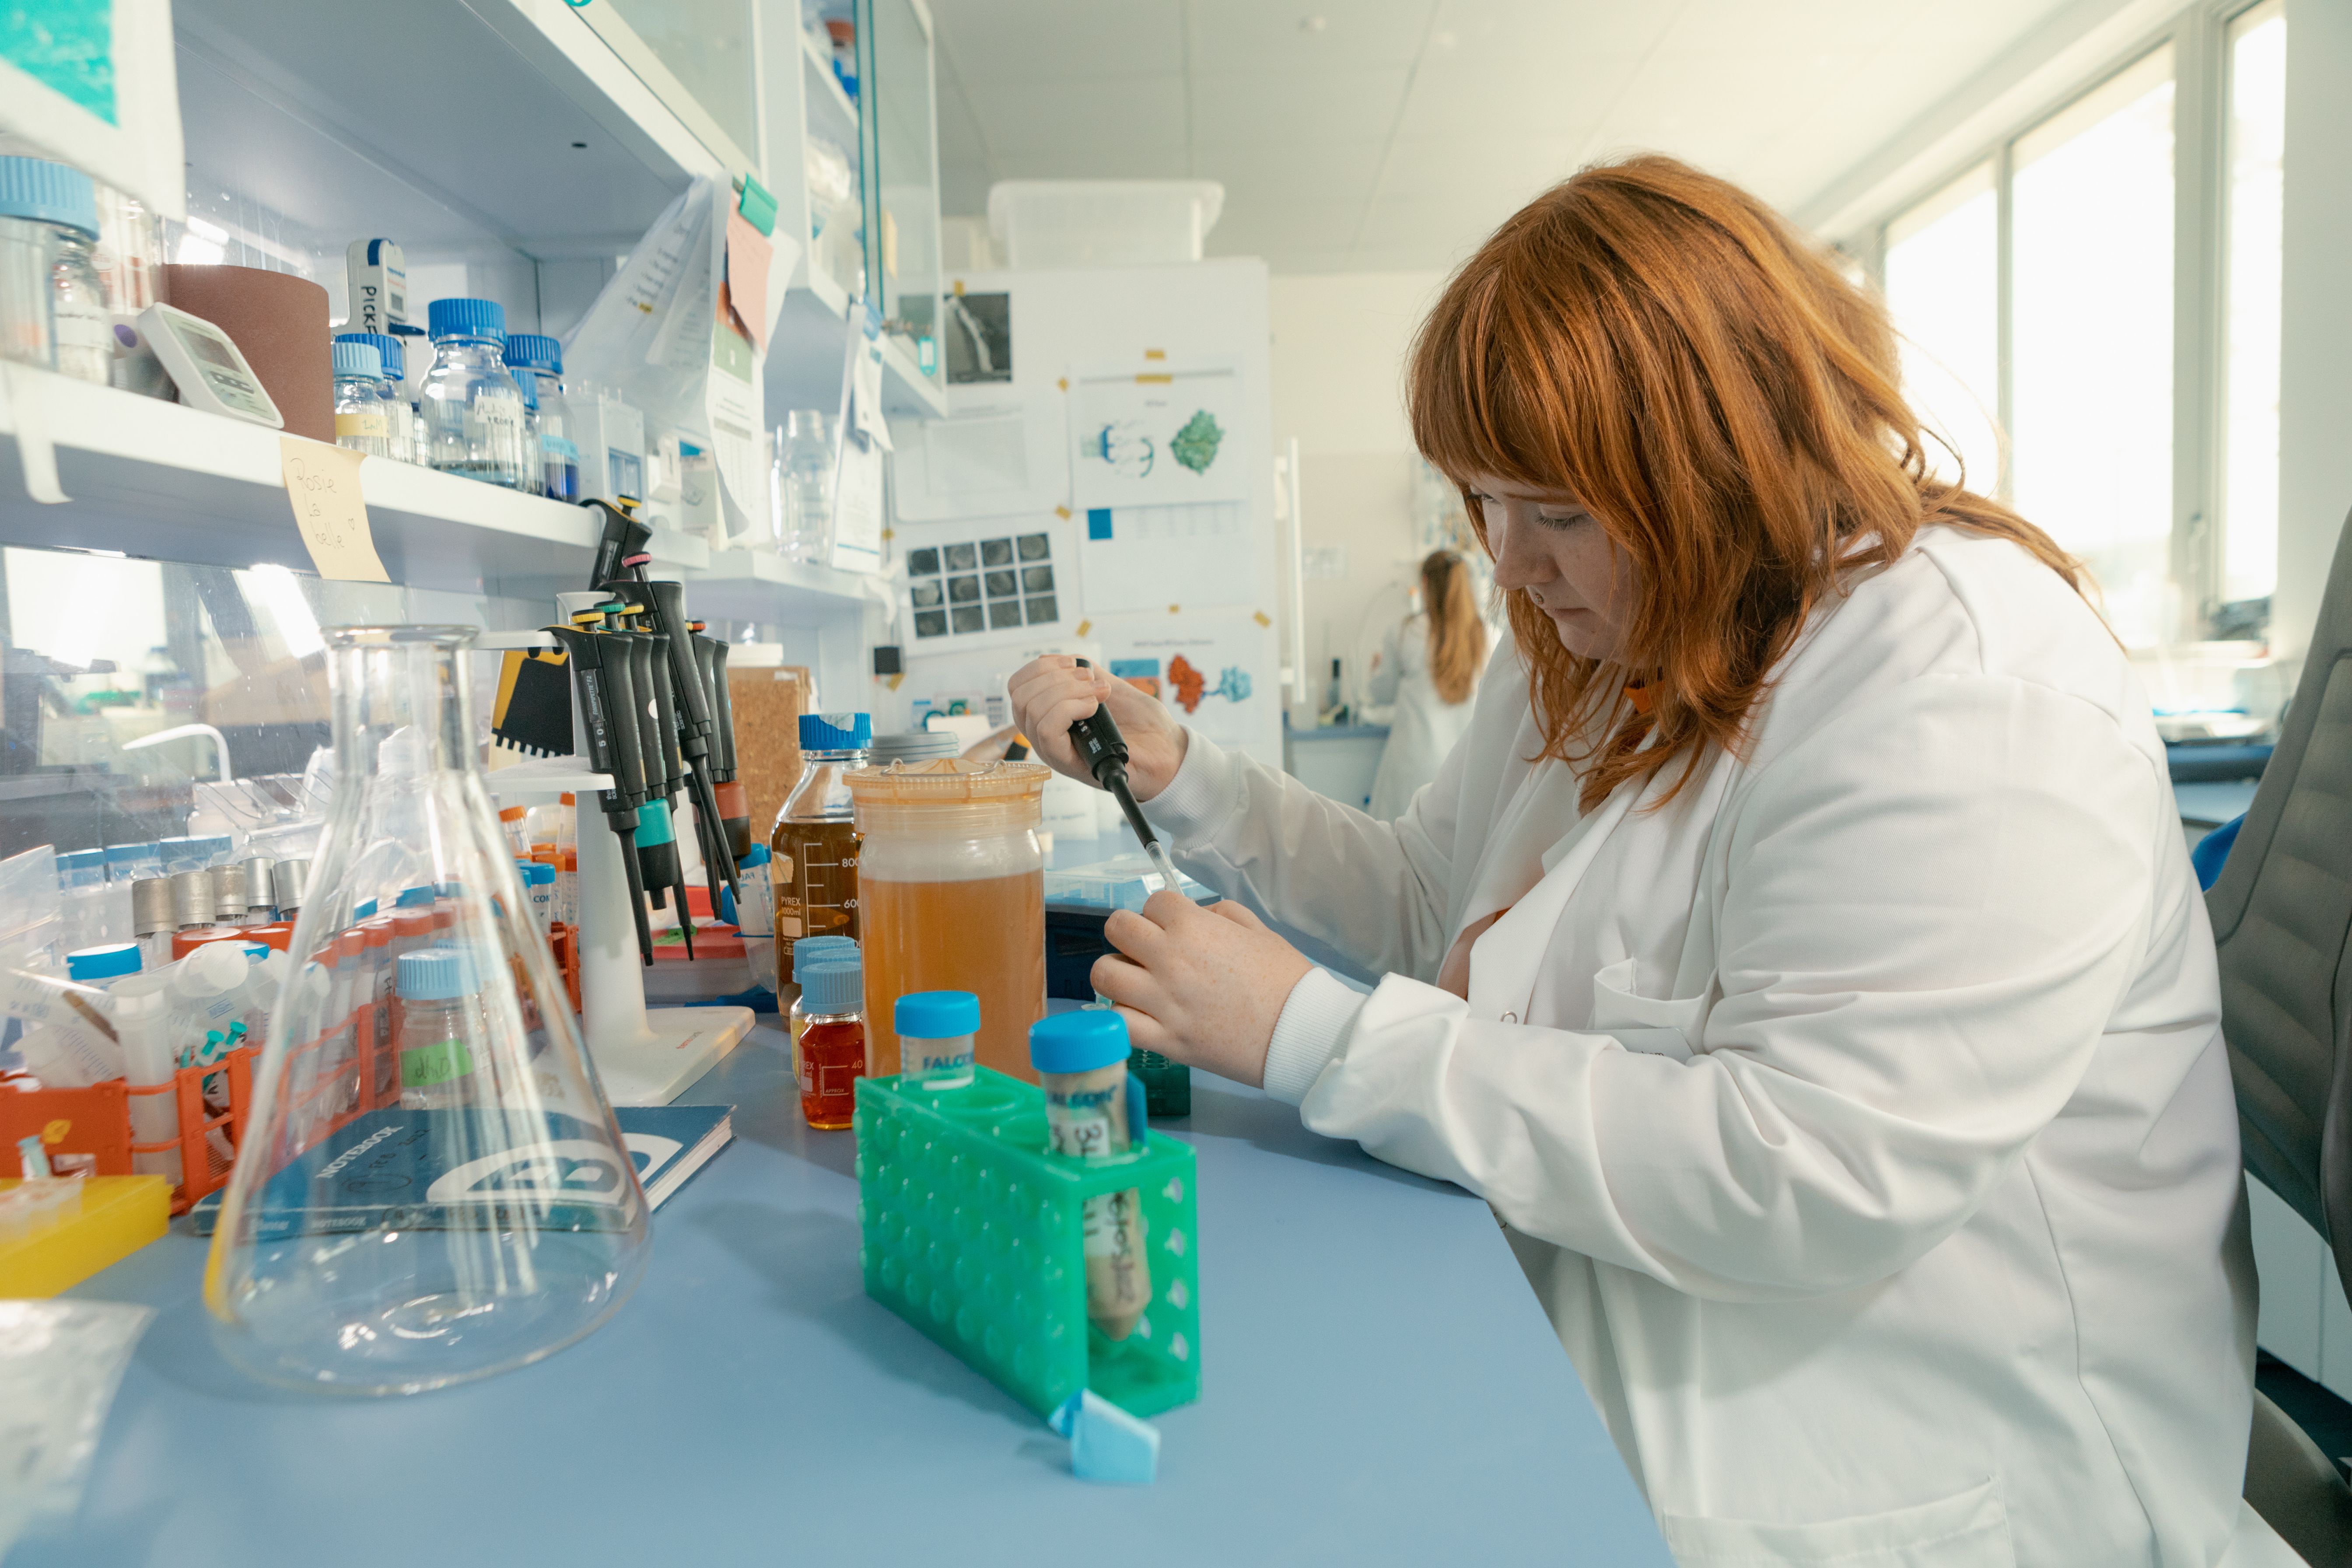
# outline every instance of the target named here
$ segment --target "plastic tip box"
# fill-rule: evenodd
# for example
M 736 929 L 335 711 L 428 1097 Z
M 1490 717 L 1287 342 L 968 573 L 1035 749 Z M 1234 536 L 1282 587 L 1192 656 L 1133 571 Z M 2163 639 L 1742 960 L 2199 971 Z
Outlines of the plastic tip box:
M 1045 901 L 1051 905 L 1106 911 L 1122 909 L 1139 912 L 1152 892 L 1160 889 L 1164 880 L 1144 855 L 1136 852 L 1082 867 L 1045 872 L 1044 886 Z M 1213 896 L 1205 886 L 1181 873 L 1182 894 L 1196 902 Z
M 1122 1159 L 1081 1161 L 1047 1154 L 1043 1090 L 982 1067 L 969 1088 L 930 1092 L 891 1077 L 859 1079 L 856 1115 L 863 1267 L 866 1293 L 1044 1417 L 1087 1387 L 1136 1415 L 1149 1415 L 1198 1398 L 1201 1374 L 1195 1158 L 1190 1146 L 1157 1131 Z M 1087 1198 L 1132 1188 L 1139 1193 L 1153 1289 L 1151 1303 L 1124 1341 L 1113 1342 L 1087 1323 L 1081 1212 Z

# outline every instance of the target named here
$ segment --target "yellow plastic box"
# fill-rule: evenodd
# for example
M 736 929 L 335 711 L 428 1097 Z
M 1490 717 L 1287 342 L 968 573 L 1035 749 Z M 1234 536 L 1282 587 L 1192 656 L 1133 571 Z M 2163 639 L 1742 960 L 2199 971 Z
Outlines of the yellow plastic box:
M 79 1214 L 14 1240 L 0 1241 L 0 1298 L 47 1298 L 65 1290 L 167 1233 L 172 1187 L 160 1174 L 85 1177 Z M 0 1190 L 18 1186 L 18 1180 L 0 1180 Z

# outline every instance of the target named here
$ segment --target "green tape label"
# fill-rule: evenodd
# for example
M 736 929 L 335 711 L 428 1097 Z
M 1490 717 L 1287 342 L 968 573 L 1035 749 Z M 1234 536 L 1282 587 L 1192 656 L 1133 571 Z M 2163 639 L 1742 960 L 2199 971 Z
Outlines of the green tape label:
M 404 1089 L 430 1087 L 470 1075 L 473 1069 L 470 1053 L 462 1041 L 450 1037 L 428 1047 L 404 1050 L 401 1057 L 401 1082 Z

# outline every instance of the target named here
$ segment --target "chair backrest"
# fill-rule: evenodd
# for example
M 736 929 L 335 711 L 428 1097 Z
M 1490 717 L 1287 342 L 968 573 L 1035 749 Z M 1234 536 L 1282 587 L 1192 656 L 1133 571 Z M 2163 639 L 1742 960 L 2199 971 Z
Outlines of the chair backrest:
M 2235 1083 L 2246 1167 L 2328 1238 L 2346 1279 L 2352 1281 L 2352 518 L 2337 546 L 2305 662 L 2276 749 L 2221 873 L 2207 898 L 2220 956 L 2222 1018 Z

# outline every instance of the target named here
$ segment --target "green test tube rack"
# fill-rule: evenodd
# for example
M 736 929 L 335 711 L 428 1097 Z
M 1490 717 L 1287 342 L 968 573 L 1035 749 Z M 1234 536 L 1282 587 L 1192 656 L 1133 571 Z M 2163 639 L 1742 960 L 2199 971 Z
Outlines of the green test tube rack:
M 1195 1159 L 1191 1146 L 1158 1131 L 1118 1160 L 1089 1162 L 1048 1153 L 1043 1090 L 981 1066 L 968 1088 L 934 1092 L 891 1077 L 858 1079 L 855 1118 L 862 1263 L 866 1293 L 1043 1416 L 1085 1388 L 1142 1417 L 1194 1400 L 1201 1390 Z M 1081 1211 L 1087 1198 L 1133 1187 L 1140 1193 L 1152 1303 L 1124 1341 L 1111 1342 L 1087 1320 Z

